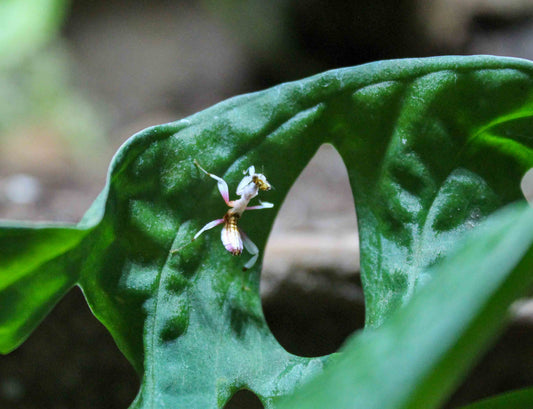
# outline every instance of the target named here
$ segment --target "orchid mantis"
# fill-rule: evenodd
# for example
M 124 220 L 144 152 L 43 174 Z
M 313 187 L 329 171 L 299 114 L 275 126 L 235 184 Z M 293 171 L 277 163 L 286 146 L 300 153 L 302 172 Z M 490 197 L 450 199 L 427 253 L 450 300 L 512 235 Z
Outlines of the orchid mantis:
M 255 172 L 255 166 L 250 166 L 244 173 L 245 175 L 237 187 L 236 194 L 240 196 L 237 200 L 230 201 L 228 185 L 222 178 L 208 172 L 200 166 L 196 159 L 194 163 L 204 173 L 217 181 L 217 187 L 224 201 L 230 208 L 226 213 L 223 218 L 214 220 L 208 223 L 196 233 L 192 240 L 194 240 L 198 237 L 205 231 L 213 228 L 223 223 L 224 225 L 221 232 L 221 240 L 227 251 L 234 255 L 240 255 L 244 247 L 253 257 L 244 265 L 243 270 L 247 270 L 253 266 L 257 260 L 259 253 L 259 249 L 242 230 L 238 226 L 238 221 L 245 210 L 253 210 L 271 208 L 275 205 L 271 203 L 259 201 L 259 205 L 252 206 L 248 206 L 250 200 L 258 195 L 259 191 L 266 191 L 271 189 L 271 186 L 264 175 Z

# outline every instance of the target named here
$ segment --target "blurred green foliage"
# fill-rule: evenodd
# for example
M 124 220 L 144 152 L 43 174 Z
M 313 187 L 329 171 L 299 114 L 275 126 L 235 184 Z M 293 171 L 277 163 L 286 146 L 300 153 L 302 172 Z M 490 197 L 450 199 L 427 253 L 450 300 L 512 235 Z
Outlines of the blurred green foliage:
M 19 65 L 24 59 L 32 55 L 55 38 L 58 33 L 67 10 L 68 0 L 3 0 L 0 4 L 0 69 Z
M 87 161 L 88 152 L 105 143 L 106 119 L 102 110 L 97 110 L 90 97 L 76 86 L 73 76 L 74 68 L 73 60 L 66 45 L 60 38 L 60 30 L 68 11 L 69 0 L 3 0 L 0 4 L 0 140 L 20 131 L 43 132 L 54 137 L 60 138 L 80 165 Z

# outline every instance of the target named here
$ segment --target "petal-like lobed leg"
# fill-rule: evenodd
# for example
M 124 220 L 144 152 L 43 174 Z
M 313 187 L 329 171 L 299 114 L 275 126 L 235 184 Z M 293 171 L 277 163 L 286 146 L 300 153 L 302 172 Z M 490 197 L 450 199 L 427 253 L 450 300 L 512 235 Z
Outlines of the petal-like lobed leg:
M 222 197 L 228 206 L 233 207 L 233 201 L 229 201 L 229 189 L 227 183 L 221 178 L 215 175 L 208 172 L 200 166 L 198 162 L 194 159 L 194 164 L 202 171 L 209 176 L 217 181 L 217 186 Z
M 196 233 L 192 240 L 193 241 L 205 231 L 217 226 L 218 225 L 225 222 L 223 218 L 222 219 L 218 219 L 210 222 L 205 225 L 201 230 Z
M 236 190 L 237 195 L 242 195 L 244 189 L 248 184 L 253 183 L 252 180 L 253 180 L 251 176 L 245 176 L 241 181 L 238 186 Z
M 259 254 L 259 250 L 257 247 L 245 233 L 240 229 L 239 229 L 243 242 L 243 244 L 246 249 L 252 256 L 252 257 L 243 267 L 243 271 L 245 271 L 251 268 L 256 262 L 258 258 Z
M 255 168 L 252 164 L 252 166 L 250 166 L 247 170 L 243 172 L 244 174 L 248 173 L 251 177 L 252 176 L 255 174 Z
M 244 210 L 253 210 L 262 209 L 271 208 L 275 205 L 274 204 L 267 202 L 265 202 L 259 201 L 260 204 L 258 205 L 248 207 Z

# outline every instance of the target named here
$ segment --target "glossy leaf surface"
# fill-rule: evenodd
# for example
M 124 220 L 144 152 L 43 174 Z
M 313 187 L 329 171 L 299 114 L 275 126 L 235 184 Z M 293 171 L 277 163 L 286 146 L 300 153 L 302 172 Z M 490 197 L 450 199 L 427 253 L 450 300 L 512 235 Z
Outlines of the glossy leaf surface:
M 0 262 L 0 351 L 6 353 L 24 340 L 56 301 L 74 284 L 80 285 L 95 315 L 110 331 L 118 345 L 142 377 L 141 391 L 131 408 L 179 407 L 204 409 L 220 407 L 240 388 L 251 389 L 269 407 L 310 377 L 321 372 L 328 358 L 304 358 L 289 354 L 276 342 L 264 320 L 258 291 L 260 263 L 247 272 L 241 271 L 247 257 L 232 257 L 220 244 L 219 230 L 208 231 L 193 243 L 190 238 L 208 221 L 222 217 L 226 209 L 214 182 L 196 169 L 194 159 L 229 183 L 232 198 L 243 171 L 251 165 L 261 168 L 276 189 L 262 195 L 262 199 L 276 204 L 273 209 L 245 213 L 240 225 L 262 250 L 278 209 L 293 182 L 322 143 L 332 143 L 346 162 L 358 213 L 362 276 L 365 292 L 368 329 L 377 328 L 411 299 L 420 285 L 432 280 L 435 270 L 426 268 L 443 259 L 455 242 L 499 207 L 521 198 L 520 178 L 533 164 L 533 64 L 522 60 L 488 57 L 442 57 L 433 59 L 388 61 L 328 72 L 256 93 L 235 97 L 178 122 L 152 127 L 134 136 L 121 147 L 111 165 L 106 187 L 78 226 L 17 227 L 11 224 L 0 229 L 0 248 L 8 250 L 8 257 Z

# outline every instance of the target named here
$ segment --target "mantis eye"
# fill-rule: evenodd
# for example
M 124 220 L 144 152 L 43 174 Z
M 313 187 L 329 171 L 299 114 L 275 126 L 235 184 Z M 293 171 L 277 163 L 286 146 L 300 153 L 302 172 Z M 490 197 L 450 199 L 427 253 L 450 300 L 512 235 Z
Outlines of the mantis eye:
M 264 175 L 260 174 L 255 174 L 252 179 L 253 182 L 257 185 L 259 189 L 263 191 L 270 190 L 271 186 Z

